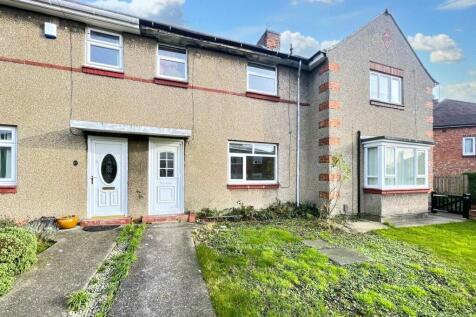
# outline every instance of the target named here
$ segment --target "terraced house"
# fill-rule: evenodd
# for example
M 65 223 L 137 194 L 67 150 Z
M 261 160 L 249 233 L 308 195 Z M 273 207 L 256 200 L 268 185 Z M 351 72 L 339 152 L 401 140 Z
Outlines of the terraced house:
M 277 200 L 320 203 L 339 197 L 337 211 L 384 218 L 426 212 L 431 171 L 432 119 L 432 89 L 436 83 L 422 65 L 391 15 L 385 12 L 332 48 L 304 58 L 279 51 L 279 35 L 270 31 L 265 32 L 256 46 L 62 0 L 0 0 L 0 214 L 19 219 L 77 214 L 83 219 L 101 216 L 143 216 L 178 215 L 205 207 L 231 207 L 238 201 L 259 207 Z M 333 155 L 342 155 L 351 167 L 351 178 L 335 193 L 330 189 L 341 177 L 330 165 Z

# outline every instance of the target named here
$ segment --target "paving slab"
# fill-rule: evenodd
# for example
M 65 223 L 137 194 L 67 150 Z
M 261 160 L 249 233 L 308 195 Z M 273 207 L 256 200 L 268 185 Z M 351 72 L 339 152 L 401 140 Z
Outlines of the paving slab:
M 351 232 L 356 233 L 366 233 L 370 231 L 381 229 L 385 229 L 389 227 L 379 222 L 372 221 L 366 220 L 360 220 L 358 221 L 349 221 L 345 226 L 350 229 Z
M 303 243 L 308 246 L 320 250 L 326 248 L 333 248 L 334 246 L 325 241 L 320 239 L 315 239 L 317 240 L 304 240 Z
M 348 265 L 357 263 L 361 263 L 370 261 L 371 260 L 367 257 L 350 249 L 346 248 L 330 248 L 326 249 L 322 249 L 319 251 L 329 257 L 329 259 L 339 265 Z
M 99 232 L 86 232 L 79 229 L 74 229 L 58 233 L 55 244 L 39 255 L 37 263 L 28 271 L 19 276 L 12 290 L 0 299 L 0 316 L 19 317 L 27 316 L 32 317 L 67 316 L 66 300 L 71 293 L 84 287 L 95 273 L 115 244 L 118 233 L 118 229 Z
M 207 288 L 200 271 L 191 234 L 194 224 L 161 224 L 148 227 L 144 234 L 143 240 L 137 252 L 138 259 L 134 264 L 129 275 L 121 284 L 109 316 L 198 316 L 202 317 L 215 316 L 209 296 Z
M 449 213 L 439 212 L 437 213 L 431 213 L 427 214 L 423 217 L 416 218 L 389 220 L 389 222 L 392 226 L 399 227 L 407 227 L 424 226 L 429 225 L 442 224 L 467 221 L 459 214 L 455 214 Z

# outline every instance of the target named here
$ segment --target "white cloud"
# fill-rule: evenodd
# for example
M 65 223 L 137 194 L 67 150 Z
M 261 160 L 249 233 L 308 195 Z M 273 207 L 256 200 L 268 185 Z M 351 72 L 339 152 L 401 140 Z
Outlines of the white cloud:
M 183 15 L 182 8 L 185 3 L 185 0 L 131 0 L 130 2 L 119 0 L 95 0 L 90 4 L 100 7 L 140 17 L 159 20 L 161 22 L 180 23 Z
M 430 52 L 430 61 L 434 63 L 450 63 L 459 61 L 463 59 L 463 54 L 462 50 L 458 47 L 455 41 L 446 34 L 440 34 L 432 36 L 425 35 L 421 33 L 418 33 L 414 36 L 407 36 L 410 43 L 415 50 L 425 51 Z
M 304 57 L 308 57 L 320 50 L 328 48 L 340 42 L 336 40 L 331 40 L 319 42 L 314 38 L 310 36 L 305 36 L 298 32 L 294 32 L 287 30 L 281 33 L 281 51 L 288 53 L 292 43 L 293 50 L 293 54 L 300 55 Z
M 476 5 L 476 0 L 446 0 L 445 2 L 441 3 L 438 7 L 438 9 L 443 10 L 459 10 L 468 8 Z
M 466 101 L 469 102 L 476 102 L 476 81 L 468 81 L 470 82 L 456 83 L 458 84 L 441 85 L 441 99 L 447 98 Z
M 468 71 L 468 75 L 474 77 L 476 77 L 476 69 L 472 69 Z

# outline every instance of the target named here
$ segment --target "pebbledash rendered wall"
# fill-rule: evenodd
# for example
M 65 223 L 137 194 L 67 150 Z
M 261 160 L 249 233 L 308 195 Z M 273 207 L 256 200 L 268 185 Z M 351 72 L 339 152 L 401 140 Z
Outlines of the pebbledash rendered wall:
M 189 88 L 185 89 L 154 84 L 156 56 L 156 41 L 135 35 L 124 34 L 124 64 L 125 80 L 82 73 L 81 68 L 85 61 L 85 25 L 48 16 L 0 6 L 0 124 L 18 126 L 17 180 L 16 193 L 0 194 L 0 215 L 19 219 L 46 216 L 60 216 L 74 213 L 86 218 L 87 202 L 87 138 L 82 132 L 69 128 L 70 119 L 136 125 L 191 129 L 193 136 L 185 141 L 185 208 L 196 210 L 205 207 L 231 207 L 239 200 L 258 207 L 272 203 L 276 198 L 295 201 L 296 97 L 297 70 L 280 66 L 278 70 L 280 103 L 232 95 L 236 93 L 244 94 L 246 90 L 246 59 L 190 47 L 188 65 L 189 83 L 195 86 L 220 90 L 215 92 Z M 279 189 L 227 190 L 228 140 L 235 140 L 278 143 Z M 128 212 L 133 216 L 145 215 L 148 211 L 148 138 L 140 136 L 123 136 L 129 138 Z M 42 31 L 45 20 L 58 24 L 58 38 L 52 41 L 43 37 Z M 302 89 L 302 103 L 309 103 L 308 89 Z M 312 108 L 303 106 L 302 118 L 309 118 Z M 309 160 L 303 157 L 302 170 L 309 170 Z M 317 194 L 306 193 L 306 199 L 317 201 Z M 302 144 L 310 143 L 309 134 L 303 133 Z M 309 86 L 306 72 L 302 77 L 303 88 Z M 302 181 L 307 182 L 305 172 Z
M 328 65 L 320 69 L 328 78 L 321 84 L 320 89 L 329 99 L 324 101 L 319 110 L 325 115 L 318 124 L 328 135 L 318 140 L 321 146 L 329 150 L 329 154 L 342 154 L 352 168 L 352 176 L 350 181 L 344 184 L 340 192 L 339 210 L 344 210 L 344 204 L 351 214 L 357 211 L 358 188 L 357 183 L 357 157 L 358 145 L 357 132 L 360 131 L 362 136 L 384 136 L 429 141 L 433 141 L 432 127 L 433 115 L 432 90 L 434 83 L 419 62 L 391 15 L 384 13 L 328 51 Z M 361 188 L 361 213 L 384 217 L 402 214 L 428 212 L 428 193 L 373 194 L 366 193 Z M 375 67 L 375 63 L 403 70 L 403 108 L 371 105 L 369 101 L 369 73 L 371 66 Z M 329 184 L 340 176 L 332 173 L 326 175 L 326 167 L 322 167 L 319 176 L 321 182 Z M 364 178 L 363 147 L 361 149 L 361 174 L 360 183 L 363 188 Z M 320 192 L 322 198 L 329 198 L 329 191 Z M 328 165 L 327 160 L 323 158 L 320 165 Z M 430 172 L 430 183 L 432 177 Z

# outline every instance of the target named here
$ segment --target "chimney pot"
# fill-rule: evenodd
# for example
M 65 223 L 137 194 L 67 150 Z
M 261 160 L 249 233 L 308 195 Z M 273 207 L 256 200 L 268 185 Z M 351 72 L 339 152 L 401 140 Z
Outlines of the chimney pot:
M 261 37 L 257 44 L 259 46 L 275 51 L 279 51 L 280 49 L 280 34 L 276 32 L 268 30 L 266 30 Z

